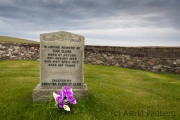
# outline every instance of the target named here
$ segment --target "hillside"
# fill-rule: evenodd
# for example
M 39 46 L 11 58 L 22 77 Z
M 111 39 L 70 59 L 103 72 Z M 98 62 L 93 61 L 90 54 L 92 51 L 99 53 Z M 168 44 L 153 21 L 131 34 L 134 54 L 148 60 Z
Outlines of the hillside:
M 18 38 L 5 36 L 0 36 L 0 42 L 4 42 L 13 43 L 33 43 L 38 44 L 40 43 L 35 41 L 29 40 Z

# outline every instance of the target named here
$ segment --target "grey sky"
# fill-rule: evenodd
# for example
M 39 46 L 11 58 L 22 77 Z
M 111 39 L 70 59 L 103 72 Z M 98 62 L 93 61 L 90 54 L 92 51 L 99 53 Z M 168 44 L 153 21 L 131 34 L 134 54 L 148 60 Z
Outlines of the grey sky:
M 97 45 L 120 46 L 180 46 L 180 0 L 0 0 L 0 36 L 9 36 L 22 38 L 34 40 L 39 41 L 39 34 L 50 32 L 60 31 L 64 30 L 85 36 L 86 40 L 85 43 L 88 45 Z

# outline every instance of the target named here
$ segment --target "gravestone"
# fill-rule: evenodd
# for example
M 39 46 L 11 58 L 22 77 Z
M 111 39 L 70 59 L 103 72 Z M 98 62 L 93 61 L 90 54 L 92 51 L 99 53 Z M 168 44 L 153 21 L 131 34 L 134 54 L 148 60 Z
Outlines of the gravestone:
M 33 102 L 43 102 L 48 100 L 51 95 L 52 97 L 52 92 L 60 91 L 63 86 L 70 86 L 72 89 L 76 98 L 83 97 L 81 98 L 86 98 L 88 94 L 88 91 L 87 86 L 84 82 L 84 37 L 79 35 L 67 32 L 61 31 L 63 32 L 57 32 L 41 34 L 40 37 L 40 84 L 37 85 L 33 91 Z

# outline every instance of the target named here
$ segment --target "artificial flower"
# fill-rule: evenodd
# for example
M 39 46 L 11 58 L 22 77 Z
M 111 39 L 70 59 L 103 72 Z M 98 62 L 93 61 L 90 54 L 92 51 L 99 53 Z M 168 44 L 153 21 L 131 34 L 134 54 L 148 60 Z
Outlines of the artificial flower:
M 55 100 L 55 102 L 57 102 L 56 99 L 59 95 L 54 92 L 53 91 L 53 96 Z
M 55 100 L 56 104 L 54 104 L 60 108 L 64 108 L 64 110 L 69 111 L 70 111 L 70 107 L 67 105 L 73 104 L 77 104 L 76 100 L 73 96 L 73 92 L 71 88 L 69 86 L 65 86 L 60 90 L 62 91 L 56 92 L 58 93 L 53 92 L 53 96 Z
M 65 104 L 65 102 L 61 102 L 58 104 L 59 108 L 63 108 Z
M 69 111 L 70 111 L 70 109 L 68 105 L 65 105 L 63 106 L 64 110 Z
M 69 96 L 68 98 L 67 96 L 68 101 L 72 104 L 76 104 L 77 103 L 74 97 L 73 96 Z
M 71 90 L 67 90 L 65 93 L 65 95 L 66 97 L 73 96 L 73 91 Z
M 59 94 L 56 98 L 56 100 L 58 103 L 62 101 L 64 98 L 64 96 L 60 95 Z

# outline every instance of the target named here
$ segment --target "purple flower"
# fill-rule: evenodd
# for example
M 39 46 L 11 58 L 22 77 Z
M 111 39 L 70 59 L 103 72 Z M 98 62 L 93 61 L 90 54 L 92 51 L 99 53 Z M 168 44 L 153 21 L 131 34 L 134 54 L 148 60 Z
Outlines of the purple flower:
M 71 90 L 69 86 L 64 86 L 61 91 L 65 97 L 73 96 L 73 93 L 72 88 Z
M 60 103 L 63 99 L 64 97 L 63 93 L 62 92 L 58 92 L 55 97 L 56 102 Z
M 69 86 L 65 86 L 61 89 L 65 90 L 69 90 L 71 88 Z
M 63 107 L 65 104 L 65 102 L 61 102 L 59 103 L 58 104 L 59 108 L 63 108 Z
M 68 111 L 70 111 L 70 109 L 68 105 L 65 105 L 70 103 L 71 104 L 76 104 L 77 103 L 75 98 L 73 97 L 73 93 L 72 89 L 68 86 L 63 86 L 65 87 L 62 87 L 61 91 L 57 92 L 58 93 L 53 92 L 53 96 L 55 100 L 56 104 L 58 104 L 59 109 L 60 108 L 63 108 Z
M 65 92 L 65 95 L 66 97 L 73 96 L 73 91 L 71 90 L 69 90 Z
M 61 102 L 63 99 L 65 97 L 61 94 L 62 95 L 58 94 L 55 94 L 57 93 L 53 92 L 53 96 L 55 100 L 56 103 Z
M 59 95 L 56 97 L 56 101 L 59 103 L 63 100 L 64 96 Z
M 77 103 L 75 98 L 73 96 L 69 96 L 68 98 L 67 96 L 67 100 L 72 104 L 76 104 Z
M 63 96 L 63 92 L 61 91 L 59 92 L 57 92 L 57 94 Z
M 63 87 L 61 91 L 64 96 L 66 95 L 66 92 L 70 89 L 66 86 L 64 87 Z
M 70 86 L 64 86 L 61 91 L 63 91 L 61 92 L 65 94 L 70 88 L 68 87 Z

